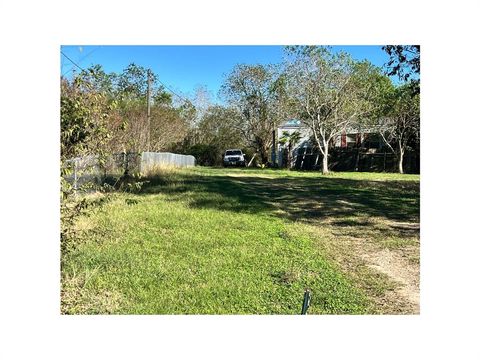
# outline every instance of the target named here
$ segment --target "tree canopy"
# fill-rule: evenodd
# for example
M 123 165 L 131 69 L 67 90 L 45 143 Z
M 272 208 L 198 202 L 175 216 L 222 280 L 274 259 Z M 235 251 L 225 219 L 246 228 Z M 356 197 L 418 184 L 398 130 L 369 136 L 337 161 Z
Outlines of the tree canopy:
M 279 64 L 237 64 L 227 75 L 221 87 L 222 103 L 215 103 L 206 86 L 198 86 L 193 96 L 180 102 L 160 83 L 158 76 L 144 67 L 131 63 L 120 73 L 106 73 L 101 65 L 95 65 L 61 81 L 61 131 L 62 159 L 104 149 L 111 152 L 130 151 L 174 151 L 182 153 L 197 151 L 210 164 L 219 164 L 223 152 L 228 148 L 242 148 L 246 153 L 257 154 L 262 164 L 269 163 L 275 133 L 281 123 L 293 118 L 298 119 L 311 130 L 315 147 L 323 157 L 322 172 L 329 172 L 329 150 L 338 137 L 347 131 L 366 131 L 370 129 L 381 129 L 385 140 L 396 154 L 407 145 L 399 145 L 398 138 L 406 138 L 405 131 L 399 133 L 398 126 L 403 115 L 412 119 L 405 127 L 413 134 L 418 133 L 419 123 L 419 75 L 420 69 L 419 46 L 398 46 L 388 45 L 383 48 L 390 56 L 386 74 L 368 61 L 357 61 L 345 52 L 334 52 L 331 47 L 315 46 L 290 46 L 285 48 L 285 60 Z M 147 117 L 147 91 L 149 77 L 151 86 L 150 118 Z M 406 86 L 395 86 L 388 76 L 397 75 Z M 407 144 L 419 139 L 409 135 Z M 285 144 L 293 144 L 295 139 L 285 140 Z
M 398 76 L 399 79 L 405 82 L 409 83 L 415 93 L 420 93 L 420 45 L 387 45 L 382 48 L 390 57 L 389 61 L 385 64 L 387 76 Z

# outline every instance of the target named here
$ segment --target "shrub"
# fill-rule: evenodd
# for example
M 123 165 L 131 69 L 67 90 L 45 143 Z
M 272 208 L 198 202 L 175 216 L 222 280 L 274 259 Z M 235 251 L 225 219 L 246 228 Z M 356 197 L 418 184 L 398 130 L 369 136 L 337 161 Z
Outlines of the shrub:
M 198 144 L 191 146 L 187 149 L 186 153 L 192 155 L 196 158 L 196 164 L 204 166 L 220 166 L 222 163 L 222 150 L 217 145 L 207 144 Z

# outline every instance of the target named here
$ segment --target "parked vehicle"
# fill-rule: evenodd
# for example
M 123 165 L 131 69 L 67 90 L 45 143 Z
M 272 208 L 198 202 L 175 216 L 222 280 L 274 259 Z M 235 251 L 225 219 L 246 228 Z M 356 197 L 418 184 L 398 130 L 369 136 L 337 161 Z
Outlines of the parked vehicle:
M 230 166 L 246 166 L 245 156 L 241 150 L 239 149 L 228 149 L 230 150 L 226 150 L 223 159 L 223 163 L 225 167 Z

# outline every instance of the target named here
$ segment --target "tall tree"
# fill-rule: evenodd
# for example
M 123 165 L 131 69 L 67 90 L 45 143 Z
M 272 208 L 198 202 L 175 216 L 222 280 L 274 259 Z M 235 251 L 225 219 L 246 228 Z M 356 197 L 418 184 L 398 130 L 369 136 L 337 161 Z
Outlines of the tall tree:
M 313 136 L 322 155 L 322 173 L 329 173 L 328 164 L 329 149 L 334 140 L 354 124 L 374 111 L 372 100 L 378 92 L 377 86 L 379 82 L 371 80 L 381 75 L 379 69 L 366 62 L 355 62 L 347 53 L 333 53 L 326 47 L 307 46 L 287 48 L 288 58 L 287 68 L 288 90 L 292 96 L 299 119 L 312 130 Z
M 150 140 L 150 150 L 159 151 L 166 150 L 174 143 L 182 140 L 186 133 L 187 125 L 181 114 L 181 109 L 174 108 L 172 97 L 158 81 L 158 76 L 151 72 L 151 116 L 149 122 L 147 118 L 147 103 L 148 69 L 131 63 L 119 74 L 112 74 L 113 93 L 118 105 L 116 121 L 122 124 L 124 131 L 116 136 L 112 146 L 115 151 L 120 151 L 124 150 L 138 152 L 145 151 Z
M 172 107 L 163 105 L 157 103 L 152 106 L 151 117 L 151 151 L 155 151 L 159 152 L 169 150 L 177 143 L 181 142 L 187 134 L 189 127 L 188 121 L 181 116 L 179 110 Z
M 377 128 L 387 146 L 393 151 L 397 159 L 398 173 L 404 173 L 403 164 L 404 155 L 407 149 L 418 141 L 420 136 L 420 96 L 408 83 L 393 90 L 388 103 L 388 110 L 385 115 L 377 119 Z
M 226 97 L 229 104 L 238 110 L 241 115 L 241 121 L 236 125 L 244 137 L 246 141 L 260 156 L 261 162 L 264 164 L 268 162 L 268 153 L 273 141 L 272 137 L 272 133 L 277 127 L 280 121 L 284 119 L 281 113 L 279 103 L 283 99 L 281 91 L 282 85 L 278 75 L 273 68 L 260 65 L 237 65 L 229 75 L 222 87 L 222 92 Z
M 241 119 L 240 114 L 233 108 L 224 107 L 219 105 L 214 105 L 207 108 L 199 124 L 198 128 L 200 136 L 200 142 L 206 144 L 213 144 L 223 151 L 229 148 L 234 148 L 243 147 L 243 142 L 242 135 L 237 126 Z
M 146 99 L 148 84 L 148 69 L 131 62 L 120 74 L 115 76 L 117 95 L 118 95 L 125 99 L 135 100 Z M 151 79 L 153 87 L 157 87 L 158 76 L 152 73 L 151 74 Z
M 409 83 L 413 90 L 414 94 L 420 93 L 420 45 L 387 45 L 382 47 L 385 52 L 389 55 L 390 59 L 385 65 L 387 75 L 392 76 L 397 76 L 401 80 Z
M 231 148 L 244 148 L 244 141 L 242 135 L 238 129 L 238 124 L 241 120 L 240 115 L 234 108 L 230 108 L 219 105 L 212 105 L 205 110 L 202 117 L 195 128 L 195 142 L 191 141 L 187 145 L 183 150 L 193 155 L 197 158 L 199 164 L 206 165 L 221 165 L 223 160 L 222 156 L 225 150 Z
M 212 99 L 213 97 L 211 93 L 205 85 L 197 85 L 195 88 L 193 97 L 191 101 L 194 106 L 196 110 L 196 115 L 194 125 L 196 125 L 200 122 L 207 110 L 212 104 Z

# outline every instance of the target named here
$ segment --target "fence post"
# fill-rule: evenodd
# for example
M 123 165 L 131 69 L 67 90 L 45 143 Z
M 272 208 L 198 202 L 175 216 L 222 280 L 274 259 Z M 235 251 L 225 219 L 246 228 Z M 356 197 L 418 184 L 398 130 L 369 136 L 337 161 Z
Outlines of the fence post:
M 360 154 L 360 150 L 361 149 L 357 148 L 357 151 L 355 160 L 354 171 L 359 171 L 359 166 Z
M 76 157 L 74 160 L 74 191 L 75 195 L 77 191 L 77 163 L 78 159 Z
M 128 173 L 128 162 L 127 158 L 128 159 L 126 151 L 124 151 L 123 154 L 124 173 L 124 175 L 125 177 Z
M 304 297 L 302 307 L 301 315 L 306 315 L 309 307 L 310 306 L 311 296 L 309 289 L 306 289 L 304 295 Z

